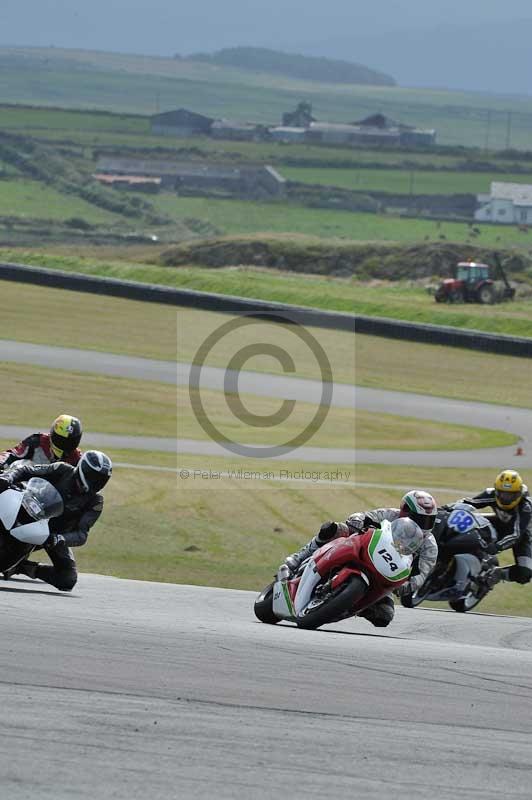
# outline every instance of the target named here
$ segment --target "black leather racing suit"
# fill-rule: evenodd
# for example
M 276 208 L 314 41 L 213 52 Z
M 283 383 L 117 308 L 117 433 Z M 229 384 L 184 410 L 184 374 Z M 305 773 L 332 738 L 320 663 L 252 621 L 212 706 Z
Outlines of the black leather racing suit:
M 502 550 L 512 548 L 516 564 L 508 569 L 508 580 L 520 583 L 528 583 L 532 577 L 532 501 L 528 493 L 528 489 L 524 487 L 525 491 L 521 500 L 515 508 L 508 511 L 503 510 L 496 504 L 495 488 L 488 488 L 471 498 L 467 498 L 462 501 L 472 505 L 477 508 L 489 507 L 494 511 L 495 516 L 492 522 L 497 532 L 498 538 L 498 550 Z
M 43 546 L 52 562 L 52 566 L 40 564 L 36 566 L 34 577 L 38 578 L 63 591 L 70 591 L 77 582 L 77 571 L 76 564 L 71 548 L 85 544 L 89 531 L 98 519 L 103 509 L 103 496 L 96 493 L 85 493 L 80 490 L 73 466 L 61 462 L 45 465 L 24 465 L 12 468 L 9 475 L 12 483 L 28 480 L 33 477 L 44 478 L 56 487 L 63 500 L 64 510 L 62 515 L 49 521 L 51 534 L 49 543 Z

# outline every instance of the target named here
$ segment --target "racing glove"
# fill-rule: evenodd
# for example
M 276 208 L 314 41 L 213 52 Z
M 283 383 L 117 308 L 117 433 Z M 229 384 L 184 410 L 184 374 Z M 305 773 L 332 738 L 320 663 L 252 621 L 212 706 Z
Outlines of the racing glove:
M 66 542 L 64 536 L 60 534 L 51 533 L 45 541 L 44 546 L 47 550 L 53 549 L 62 542 Z
M 411 595 L 418 591 L 424 581 L 420 574 L 412 577 L 398 588 L 395 593 L 400 597 Z
M 0 475 L 0 493 L 10 488 L 11 486 L 11 481 L 10 477 L 6 476 Z
M 509 568 L 508 576 L 509 574 L 509 580 L 515 582 L 522 584 L 526 584 L 531 580 L 532 576 L 532 570 L 524 566 L 514 565 Z

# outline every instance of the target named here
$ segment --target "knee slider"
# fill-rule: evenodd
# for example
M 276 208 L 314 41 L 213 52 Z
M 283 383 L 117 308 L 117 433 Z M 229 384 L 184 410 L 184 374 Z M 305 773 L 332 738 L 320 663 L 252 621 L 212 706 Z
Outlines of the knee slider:
M 392 622 L 391 618 L 376 617 L 370 620 L 375 627 L 386 627 Z

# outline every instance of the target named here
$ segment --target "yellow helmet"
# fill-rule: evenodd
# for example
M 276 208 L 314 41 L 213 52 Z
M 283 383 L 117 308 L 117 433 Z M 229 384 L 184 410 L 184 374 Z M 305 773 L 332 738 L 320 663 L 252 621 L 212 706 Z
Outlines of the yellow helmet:
M 495 492 L 496 502 L 499 508 L 507 511 L 516 507 L 519 503 L 523 495 L 523 482 L 521 477 L 517 471 L 511 470 L 503 470 L 497 477 L 495 481 Z
M 82 429 L 80 420 L 73 416 L 66 414 L 62 414 L 53 421 L 50 433 L 50 447 L 53 454 L 56 459 L 60 460 L 64 455 L 68 456 L 77 448 L 80 442 L 82 434 Z

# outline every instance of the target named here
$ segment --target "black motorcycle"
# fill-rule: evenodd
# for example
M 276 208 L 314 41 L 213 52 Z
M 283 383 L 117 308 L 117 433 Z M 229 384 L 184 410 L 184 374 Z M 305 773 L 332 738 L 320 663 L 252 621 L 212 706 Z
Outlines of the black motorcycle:
M 438 559 L 433 571 L 417 592 L 401 596 L 401 604 L 406 607 L 415 607 L 426 601 L 435 602 L 447 601 L 450 607 L 456 612 L 463 613 L 474 609 L 500 580 L 501 575 L 497 558 L 494 554 L 496 550 L 497 534 L 490 520 L 468 504 L 458 503 L 448 510 L 440 509 L 433 532 L 439 547 Z

